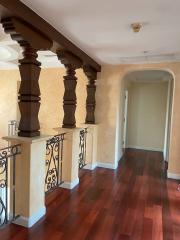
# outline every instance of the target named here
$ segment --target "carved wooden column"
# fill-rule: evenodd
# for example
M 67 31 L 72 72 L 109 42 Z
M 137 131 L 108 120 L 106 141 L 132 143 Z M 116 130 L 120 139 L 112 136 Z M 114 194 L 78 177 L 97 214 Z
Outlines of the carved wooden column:
M 88 124 L 95 124 L 95 111 L 96 101 L 95 99 L 96 87 L 95 83 L 97 78 L 97 73 L 92 67 L 88 65 L 84 65 L 83 68 L 84 72 L 86 75 L 88 79 L 87 90 L 86 108 L 86 116 L 85 123 Z
M 67 51 L 61 50 L 60 49 L 57 53 L 58 58 L 65 67 L 66 69 L 66 76 L 64 76 L 64 85 L 65 89 L 63 101 L 64 116 L 63 121 L 63 128 L 75 128 L 76 126 L 76 121 L 75 116 L 76 104 L 77 102 L 76 93 L 77 77 L 75 76 L 76 72 L 76 69 L 80 68 L 82 64 L 80 60 L 81 59 L 79 59 L 71 53 Z
M 24 22 L 18 19 L 14 18 L 7 18 L 2 20 L 1 21 L 5 32 L 10 34 L 12 39 L 16 40 L 23 49 L 23 59 L 19 60 L 19 69 L 21 77 L 21 82 L 19 92 L 19 105 L 21 116 L 18 135 L 25 137 L 34 137 L 40 135 L 40 126 L 38 116 L 40 105 L 40 94 L 39 81 L 38 83 L 41 68 L 40 67 L 41 64 L 37 60 L 38 55 L 37 52 L 40 49 L 48 49 L 52 46 L 52 42 L 44 36 L 38 32 L 37 32 Z
M 19 130 L 18 135 L 21 136 L 28 137 L 32 137 L 39 136 L 40 134 L 40 126 L 38 116 L 39 111 L 40 107 L 40 93 L 39 82 L 38 82 L 41 69 L 40 67 L 41 63 L 37 61 L 38 54 L 37 56 L 37 50 L 35 49 L 27 43 L 23 42 L 19 44 L 24 48 L 23 54 L 24 58 L 21 60 L 19 60 L 19 67 L 21 78 L 21 82 L 19 92 L 19 107 L 21 115 L 21 117 L 19 125 Z

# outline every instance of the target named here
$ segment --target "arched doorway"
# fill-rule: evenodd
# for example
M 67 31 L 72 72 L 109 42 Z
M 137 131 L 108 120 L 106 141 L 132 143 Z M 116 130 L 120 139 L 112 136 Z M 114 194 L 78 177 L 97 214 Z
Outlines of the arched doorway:
M 154 150 L 163 152 L 164 160 L 168 162 L 169 158 L 169 149 L 171 130 L 171 122 L 172 108 L 174 85 L 174 77 L 172 73 L 166 70 L 160 69 L 144 69 L 140 70 L 133 70 L 125 74 L 122 80 L 122 84 L 120 96 L 119 122 L 117 122 L 117 130 L 116 139 L 120 144 L 116 145 L 116 155 L 127 148 L 136 148 L 144 150 Z M 147 104 L 149 100 L 149 107 Z M 142 99 L 144 94 L 144 100 Z

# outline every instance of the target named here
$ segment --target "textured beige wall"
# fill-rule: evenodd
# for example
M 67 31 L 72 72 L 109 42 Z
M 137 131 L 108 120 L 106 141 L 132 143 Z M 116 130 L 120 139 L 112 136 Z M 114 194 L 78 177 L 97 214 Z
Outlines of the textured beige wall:
M 42 69 L 40 76 L 41 101 L 41 105 L 39 114 L 39 118 L 41 127 L 41 132 L 44 134 L 57 134 L 53 129 L 62 125 L 63 115 L 63 97 L 64 89 L 63 76 L 65 73 L 65 68 L 53 68 L 51 69 Z M 0 82 L 1 80 L 0 96 L 1 100 L 0 105 L 0 111 L 1 115 L 0 124 L 0 139 L 8 134 L 8 121 L 10 120 L 19 119 L 17 101 L 18 83 L 20 79 L 19 71 L 15 70 L 5 71 L 0 71 Z M 78 80 L 76 91 L 77 95 L 77 105 L 76 116 L 77 126 L 85 122 L 86 106 L 86 89 L 87 79 L 84 74 L 82 70 L 77 70 L 77 74 Z M 0 140 L 1 147 L 5 141 Z
M 128 73 L 135 70 L 155 69 L 164 70 L 168 70 L 174 74 L 175 78 L 175 86 L 173 102 L 173 112 L 171 140 L 170 147 L 169 170 L 174 173 L 180 173 L 180 162 L 179 158 L 180 154 L 180 113 L 179 109 L 180 95 L 180 63 L 165 63 L 163 64 L 129 65 L 111 66 L 103 66 L 102 71 L 98 76 L 97 99 L 96 117 L 98 125 L 98 156 L 97 158 L 99 162 L 111 163 L 113 164 L 121 157 L 122 151 L 121 152 L 122 140 L 121 138 L 122 130 L 121 116 L 123 111 L 121 106 L 122 98 L 121 90 L 124 88 L 123 78 Z M 51 130 L 54 127 L 58 127 L 62 121 L 63 114 L 62 109 L 63 83 L 63 79 L 64 69 L 49 69 L 47 70 L 42 70 L 40 81 L 40 85 L 42 93 L 42 103 L 40 113 L 40 121 L 42 125 L 43 133 L 52 131 L 53 135 L 55 132 Z M 7 122 L 10 120 L 15 118 L 17 113 L 16 101 L 17 95 L 17 82 L 19 78 L 19 74 L 18 71 L 1 71 L 0 80 L 1 78 L 1 99 L 2 99 L 0 107 L 1 114 L 0 129 L 1 127 L 0 137 L 7 135 Z M 77 123 L 83 123 L 85 116 L 85 103 L 86 93 L 85 86 L 87 81 L 81 70 L 79 70 L 77 75 L 79 79 L 77 89 L 78 102 L 77 111 Z M 116 128 L 120 120 L 119 129 Z
M 8 122 L 11 120 L 16 120 L 17 116 L 17 82 L 19 79 L 19 75 L 18 71 L 7 71 L 3 70 L 5 71 L 0 71 L 0 85 L 1 83 L 0 92 L 0 100 L 1 98 L 0 105 L 0 148 L 4 147 L 7 145 L 6 141 L 1 140 L 1 137 L 6 136 L 8 133 Z
M 39 117 L 41 128 L 42 133 L 49 134 L 56 134 L 52 129 L 62 126 L 63 116 L 63 98 L 64 88 L 63 77 L 65 74 L 65 69 L 60 68 L 58 69 L 43 69 L 41 72 L 40 78 L 41 100 L 41 106 L 40 110 Z M 76 118 L 77 126 L 85 122 L 86 106 L 85 108 L 86 102 L 86 88 L 87 80 L 82 70 L 77 70 L 77 75 L 78 79 L 76 91 L 77 97 L 77 101 Z
M 168 82 L 149 83 L 137 82 L 133 82 L 128 89 L 128 115 L 127 120 L 128 118 L 127 125 L 127 147 L 137 148 L 151 150 L 163 151 L 164 146 L 164 142 L 165 130 L 167 102 Z
M 172 72 L 175 78 L 174 90 L 172 122 L 171 137 L 170 147 L 169 164 L 169 171 L 175 173 L 180 173 L 180 158 L 179 160 L 180 152 L 180 113 L 179 109 L 180 95 L 180 63 L 165 63 L 161 64 L 146 64 L 130 65 L 108 66 L 103 66 L 101 72 L 98 77 L 97 102 L 96 117 L 98 125 L 99 123 L 98 140 L 98 157 L 98 161 L 108 163 L 115 163 L 117 154 L 120 151 L 117 149 L 123 147 L 120 140 L 118 146 L 116 138 L 119 135 L 116 131 L 116 127 L 118 120 L 119 112 L 121 111 L 120 98 L 120 94 L 123 87 L 123 79 L 126 74 L 133 71 L 140 70 L 147 70 L 145 69 L 154 70 L 166 70 Z

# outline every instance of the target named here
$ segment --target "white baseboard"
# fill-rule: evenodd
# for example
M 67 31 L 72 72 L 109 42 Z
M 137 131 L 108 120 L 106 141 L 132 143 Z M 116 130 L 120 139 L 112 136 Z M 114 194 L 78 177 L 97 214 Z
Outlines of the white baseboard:
M 116 163 L 117 164 L 113 163 L 115 164 L 107 163 L 98 162 L 97 165 L 99 167 L 111 169 L 117 169 L 118 164 Z
M 180 180 L 180 174 L 177 174 L 169 172 L 168 171 L 167 176 L 168 178 L 173 179 Z
M 66 182 L 66 181 L 61 184 L 60 187 L 67 189 L 72 189 L 78 185 L 79 183 L 79 178 L 77 178 L 77 179 L 71 182 Z
M 43 208 L 39 210 L 39 211 L 28 218 L 26 217 L 20 216 L 12 223 L 28 228 L 30 228 L 42 218 L 46 213 L 46 209 L 44 206 Z
M 97 167 L 97 163 L 92 163 L 94 164 L 89 163 L 85 165 L 83 169 L 92 170 L 93 170 Z
M 128 145 L 130 146 L 126 146 L 126 148 L 129 148 L 141 150 L 154 151 L 164 152 L 163 151 L 163 149 L 157 148 L 146 147 L 134 146 Z

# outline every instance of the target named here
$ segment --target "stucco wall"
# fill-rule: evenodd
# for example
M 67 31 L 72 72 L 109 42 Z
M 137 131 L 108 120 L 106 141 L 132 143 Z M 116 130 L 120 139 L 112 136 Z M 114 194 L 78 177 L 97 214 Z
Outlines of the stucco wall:
M 1 148 L 6 146 L 7 144 L 5 140 L 4 142 L 1 138 L 2 137 L 7 135 L 8 133 L 8 122 L 11 120 L 16 120 L 17 108 L 17 82 L 19 78 L 19 73 L 16 71 L 0 71 L 0 85 L 1 83 L 0 92 L 0 138 L 0 146 Z
M 65 69 L 60 68 L 58 69 L 43 69 L 41 72 L 40 78 L 41 100 L 41 106 L 39 114 L 39 117 L 41 128 L 42 133 L 47 134 L 54 134 L 53 128 L 56 128 L 62 126 L 63 116 L 63 100 L 64 88 L 63 77 L 65 74 Z M 78 69 L 76 75 L 78 79 L 77 84 L 76 92 L 77 96 L 77 100 L 76 119 L 77 126 L 85 122 L 86 106 L 85 108 L 86 102 L 86 88 L 87 80 L 82 70 Z
M 96 117 L 98 125 L 99 123 L 98 138 L 98 157 L 98 161 L 106 163 L 115 163 L 117 158 L 117 154 L 123 151 L 119 151 L 122 147 L 122 143 L 121 139 L 117 141 L 117 136 L 121 136 L 116 131 L 116 127 L 118 120 L 120 111 L 122 112 L 120 101 L 120 94 L 123 87 L 123 79 L 126 74 L 132 71 L 150 69 L 165 70 L 169 71 L 173 74 L 175 79 L 174 86 L 174 91 L 172 117 L 172 122 L 171 137 L 169 159 L 169 172 L 180 174 L 180 133 L 180 113 L 179 109 L 180 95 L 180 63 L 164 63 L 162 64 L 146 64 L 130 65 L 108 66 L 102 66 L 102 71 L 98 77 L 97 102 Z M 122 129 L 122 123 L 119 128 Z M 118 156 L 119 159 L 121 156 Z
M 97 101 L 96 113 L 96 117 L 98 125 L 98 154 L 97 158 L 99 162 L 115 164 L 120 159 L 122 152 L 122 110 L 121 103 L 123 100 L 121 89 L 125 88 L 123 78 L 128 73 L 135 70 L 154 69 L 167 70 L 173 73 L 175 78 L 173 105 L 172 126 L 169 163 L 169 171 L 175 173 L 180 174 L 180 162 L 179 158 L 180 154 L 180 112 L 179 108 L 180 96 L 180 63 L 166 63 L 162 64 L 131 65 L 109 66 L 103 66 L 102 71 L 98 76 L 96 97 Z M 40 78 L 40 86 L 42 94 L 42 103 L 39 117 L 43 132 L 46 133 L 56 133 L 50 129 L 59 126 L 62 122 L 63 113 L 62 110 L 62 99 L 64 90 L 63 81 L 64 69 L 49 69 L 47 70 L 42 70 Z M 7 135 L 7 122 L 15 118 L 17 114 L 17 81 L 20 79 L 18 71 L 1 71 L 0 75 L 1 87 L 1 102 L 0 109 L 1 113 L 0 128 L 1 130 L 0 137 Z M 77 73 L 78 79 L 77 92 L 78 100 L 76 116 L 77 118 L 77 124 L 84 122 L 85 114 L 85 105 L 86 93 L 85 86 L 88 81 L 80 69 Z M 117 127 L 119 123 L 119 130 Z
M 64 90 L 63 75 L 65 75 L 65 68 L 53 68 L 51 69 L 42 69 L 39 80 L 41 92 L 41 105 L 39 115 L 39 119 L 41 127 L 41 132 L 44 134 L 57 134 L 53 129 L 61 126 L 63 118 L 63 96 Z M 0 122 L 0 139 L 8 134 L 8 120 L 18 120 L 19 116 L 18 111 L 17 99 L 18 85 L 20 78 L 19 71 L 14 70 L 4 71 L 0 70 L 0 83 L 1 81 L 0 96 L 1 99 L 0 104 L 0 111 L 1 115 Z M 78 70 L 76 75 L 78 79 L 76 91 L 77 95 L 77 103 L 76 118 L 77 126 L 85 122 L 86 106 L 86 89 L 87 79 L 84 74 L 82 70 Z M 5 143 L 4 141 L 0 140 L 0 141 Z

